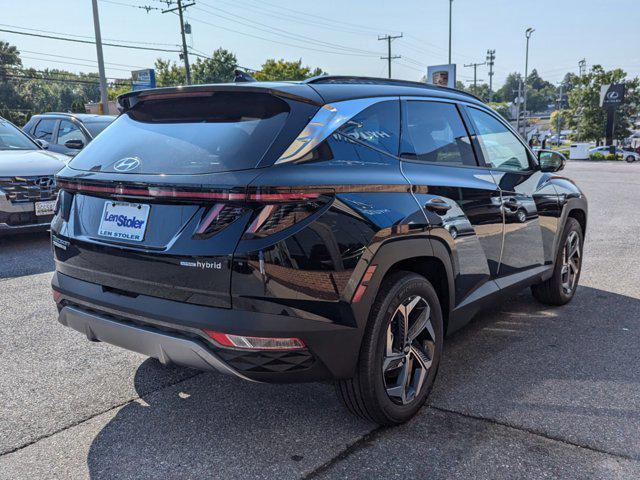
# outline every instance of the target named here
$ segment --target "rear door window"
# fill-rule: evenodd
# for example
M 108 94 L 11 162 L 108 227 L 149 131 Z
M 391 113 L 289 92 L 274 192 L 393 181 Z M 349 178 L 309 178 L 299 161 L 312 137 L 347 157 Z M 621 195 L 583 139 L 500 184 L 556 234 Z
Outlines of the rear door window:
M 68 166 L 78 170 L 115 172 L 114 165 L 120 160 L 133 157 L 139 161 L 139 167 L 125 173 L 136 174 L 200 174 L 253 168 L 258 164 L 284 126 L 289 113 L 289 105 L 283 100 L 265 93 L 208 92 L 204 94 L 142 100 L 130 110 L 119 117 L 72 160 Z
M 445 164 L 457 166 L 466 165 L 473 166 L 477 165 L 469 137 L 459 112 L 455 104 L 442 102 L 415 100 L 408 100 L 403 103 L 403 122 L 401 146 L 401 154 L 404 159 L 416 160 L 424 162 Z
M 34 130 L 33 135 L 34 138 L 51 142 L 53 138 L 53 134 L 55 129 L 56 123 L 59 121 L 55 119 L 41 119 L 37 124 Z

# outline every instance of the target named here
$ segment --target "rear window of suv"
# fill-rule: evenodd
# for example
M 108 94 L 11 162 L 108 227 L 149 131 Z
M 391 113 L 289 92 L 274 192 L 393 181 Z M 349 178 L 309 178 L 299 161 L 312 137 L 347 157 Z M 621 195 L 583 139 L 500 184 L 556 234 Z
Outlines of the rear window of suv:
M 217 92 L 191 96 L 181 95 L 161 97 L 142 101 L 119 117 L 72 160 L 69 166 L 77 170 L 142 174 L 200 174 L 252 168 L 258 164 L 284 125 L 289 113 L 289 105 L 284 101 L 271 95 L 262 93 L 243 93 Z M 119 161 L 128 158 L 137 158 L 139 166 L 126 173 L 113 168 Z

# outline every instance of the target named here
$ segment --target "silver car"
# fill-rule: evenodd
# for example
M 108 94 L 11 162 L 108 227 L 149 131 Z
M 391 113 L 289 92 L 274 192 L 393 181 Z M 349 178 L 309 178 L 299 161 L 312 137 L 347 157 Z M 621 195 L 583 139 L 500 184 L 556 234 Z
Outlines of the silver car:
M 28 232 L 47 230 L 53 217 L 57 195 L 54 176 L 71 157 L 47 151 L 7 120 L 0 118 L 0 235 L 11 233 Z

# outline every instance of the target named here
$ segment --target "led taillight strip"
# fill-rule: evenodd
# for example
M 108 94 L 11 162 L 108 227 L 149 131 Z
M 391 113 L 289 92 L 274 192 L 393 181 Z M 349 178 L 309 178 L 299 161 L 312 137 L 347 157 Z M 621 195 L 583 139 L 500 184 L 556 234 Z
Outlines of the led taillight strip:
M 254 201 L 266 203 L 274 203 L 307 200 L 319 198 L 320 193 L 301 192 L 269 193 L 258 192 L 254 193 L 243 193 L 227 192 L 178 190 L 173 188 L 153 187 L 102 186 L 60 180 L 56 183 L 62 189 L 79 192 L 101 193 L 113 195 L 128 195 L 140 197 L 156 198 L 187 199 L 234 201 Z

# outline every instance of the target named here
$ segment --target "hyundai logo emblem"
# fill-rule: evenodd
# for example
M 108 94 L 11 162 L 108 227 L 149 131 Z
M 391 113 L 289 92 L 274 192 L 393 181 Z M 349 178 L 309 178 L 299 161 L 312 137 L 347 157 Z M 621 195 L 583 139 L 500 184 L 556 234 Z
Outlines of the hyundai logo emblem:
M 115 171 L 122 172 L 127 172 L 135 169 L 139 167 L 140 163 L 141 163 L 139 157 L 126 157 L 116 162 L 113 167 Z
M 48 189 L 54 186 L 54 179 L 49 177 L 42 177 L 36 181 L 37 185 L 43 189 Z

